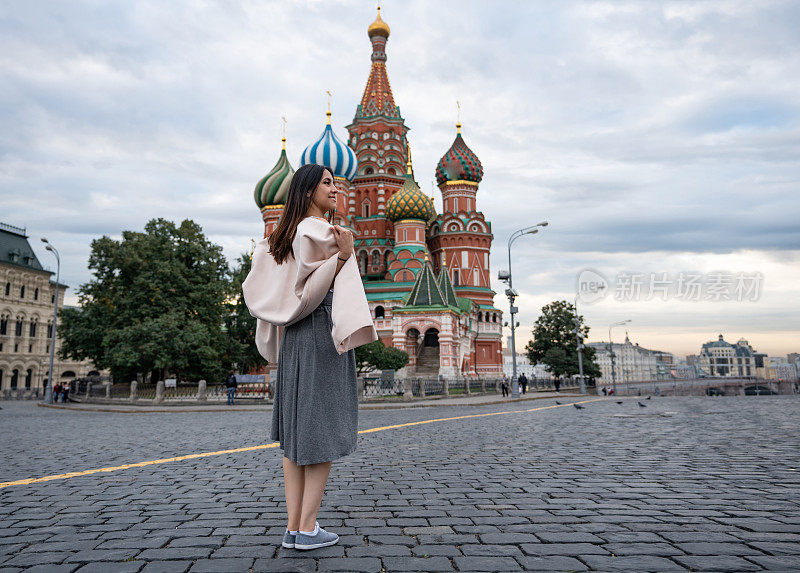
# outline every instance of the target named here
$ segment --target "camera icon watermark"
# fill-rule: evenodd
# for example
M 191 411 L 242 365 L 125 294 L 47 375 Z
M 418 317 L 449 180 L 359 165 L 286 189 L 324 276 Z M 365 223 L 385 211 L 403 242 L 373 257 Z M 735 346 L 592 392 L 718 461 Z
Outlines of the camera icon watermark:
M 759 300 L 763 288 L 764 278 L 761 272 L 735 272 L 716 271 L 705 273 L 683 271 L 671 274 L 666 272 L 637 272 L 625 271 L 617 273 L 613 281 L 609 281 L 602 273 L 593 269 L 582 269 L 576 279 L 576 295 L 584 303 L 592 303 L 610 296 L 619 301 L 644 301 L 657 299 L 664 300 L 670 299 L 695 302 L 750 301 Z

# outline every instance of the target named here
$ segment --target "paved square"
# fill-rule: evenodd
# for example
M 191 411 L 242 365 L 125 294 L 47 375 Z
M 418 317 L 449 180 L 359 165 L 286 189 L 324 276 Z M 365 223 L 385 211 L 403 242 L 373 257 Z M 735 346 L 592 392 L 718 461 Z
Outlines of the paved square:
M 290 571 L 686 571 L 800 570 L 800 397 L 773 397 L 653 398 L 641 409 L 635 399 L 595 401 L 581 411 L 546 400 L 473 407 L 465 406 L 359 411 L 361 430 L 430 419 L 439 421 L 360 434 L 357 452 L 334 462 L 319 517 L 321 525 L 341 535 L 338 545 L 306 552 L 280 548 L 285 523 L 280 449 L 263 449 L 154 464 L 0 489 L 0 571 Z M 0 413 L 0 482 L 268 443 L 270 412 L 109 413 L 54 410 L 23 402 L 2 402 Z

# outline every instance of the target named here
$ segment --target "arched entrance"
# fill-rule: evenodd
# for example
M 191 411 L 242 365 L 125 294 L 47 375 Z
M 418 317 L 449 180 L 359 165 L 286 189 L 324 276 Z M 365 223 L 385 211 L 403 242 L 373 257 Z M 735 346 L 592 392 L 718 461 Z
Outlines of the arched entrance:
M 438 337 L 439 333 L 438 329 L 434 328 L 429 328 L 424 334 L 417 358 L 417 375 L 427 375 L 438 376 L 440 368 L 440 350 Z

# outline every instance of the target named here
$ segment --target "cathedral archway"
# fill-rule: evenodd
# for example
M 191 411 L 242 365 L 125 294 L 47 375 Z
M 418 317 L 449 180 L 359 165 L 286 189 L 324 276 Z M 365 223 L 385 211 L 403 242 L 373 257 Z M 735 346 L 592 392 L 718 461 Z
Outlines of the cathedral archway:
M 438 376 L 440 367 L 440 358 L 439 331 L 435 328 L 430 328 L 425 331 L 417 358 L 417 374 L 425 376 Z

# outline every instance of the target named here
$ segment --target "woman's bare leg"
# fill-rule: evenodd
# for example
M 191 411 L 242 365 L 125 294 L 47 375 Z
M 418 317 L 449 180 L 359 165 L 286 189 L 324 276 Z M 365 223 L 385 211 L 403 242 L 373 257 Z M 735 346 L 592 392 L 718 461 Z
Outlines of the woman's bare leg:
M 288 521 L 287 530 L 295 531 L 300 529 L 301 513 L 305 483 L 305 466 L 300 466 L 295 463 L 284 456 L 283 461 L 285 493 L 288 517 Z
M 302 511 L 300 519 L 300 530 L 305 531 L 313 531 L 322 499 L 327 480 L 331 469 L 332 461 L 303 466 L 305 469 L 305 485 L 302 497 Z

